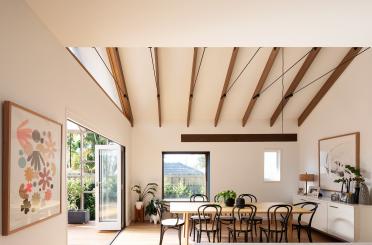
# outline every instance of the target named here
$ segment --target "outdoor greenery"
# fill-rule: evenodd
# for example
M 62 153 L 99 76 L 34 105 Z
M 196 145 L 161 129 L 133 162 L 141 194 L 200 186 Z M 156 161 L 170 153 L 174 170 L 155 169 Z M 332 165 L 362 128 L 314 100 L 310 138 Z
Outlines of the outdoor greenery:
M 157 190 L 158 184 L 156 183 L 148 183 L 142 191 L 142 189 L 140 185 L 135 185 L 130 189 L 133 191 L 137 193 L 138 195 L 138 201 L 144 201 L 147 196 L 151 196 L 152 198 L 154 197 Z
M 76 210 L 80 208 L 80 200 L 81 194 L 83 191 L 83 189 L 81 185 L 80 186 L 80 181 L 77 179 L 68 179 L 67 184 L 68 202 L 68 209 L 71 210 Z
M 174 198 L 189 198 L 193 193 L 190 189 L 190 187 L 186 185 L 185 185 L 181 182 L 180 181 L 177 185 L 167 184 L 165 185 L 164 190 L 164 196 L 171 199 Z M 196 191 L 195 193 L 202 193 L 201 190 L 198 192 Z M 201 185 L 200 188 L 201 189 Z

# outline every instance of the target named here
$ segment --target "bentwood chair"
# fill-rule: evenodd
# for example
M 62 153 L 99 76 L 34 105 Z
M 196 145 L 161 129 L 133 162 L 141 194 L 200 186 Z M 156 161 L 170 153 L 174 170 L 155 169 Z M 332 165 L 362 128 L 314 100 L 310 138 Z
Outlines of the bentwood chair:
M 251 238 L 252 242 L 254 242 L 253 233 L 253 223 L 254 225 L 253 218 L 255 217 L 257 209 L 255 205 L 251 204 L 246 204 L 244 208 L 236 207 L 233 208 L 233 215 L 235 218 L 233 224 L 228 226 L 228 242 L 230 242 L 232 237 L 234 242 L 237 242 L 237 234 L 238 236 L 242 233 L 244 233 L 244 236 L 245 242 L 248 242 L 248 236 L 250 232 L 251 234 Z
M 219 221 L 218 221 L 221 214 L 222 208 L 220 205 L 214 204 L 203 204 L 205 205 L 201 205 L 198 209 L 198 215 L 199 219 L 198 220 L 195 228 L 197 233 L 197 243 L 201 243 L 201 239 L 202 233 L 206 233 L 208 238 L 208 242 L 211 242 L 211 233 L 213 236 L 213 242 L 215 242 L 216 235 L 217 237 L 217 241 L 220 241 L 218 236 L 220 227 L 219 226 Z
M 248 203 L 257 203 L 257 197 L 252 194 L 242 194 L 238 196 L 240 197 L 238 198 L 244 198 L 247 204 Z M 254 216 L 252 221 L 254 225 L 255 234 L 257 237 L 257 226 L 258 224 L 262 224 L 263 220 L 263 218 L 258 216 Z M 244 220 L 244 217 L 243 218 Z
M 260 225 L 260 242 L 264 241 L 263 240 L 263 234 L 265 234 L 267 242 L 277 242 L 281 242 L 284 236 L 286 242 L 288 242 L 287 230 L 289 217 L 291 216 L 292 210 L 292 206 L 285 204 L 280 204 L 278 205 L 274 205 L 269 208 L 267 212 L 267 225 Z M 272 241 L 271 240 L 275 235 L 275 239 Z
M 299 206 L 302 208 L 308 209 L 312 212 L 308 214 L 303 214 L 304 213 L 299 214 L 297 220 L 294 220 L 292 226 L 292 230 L 296 229 L 297 231 L 297 235 L 299 243 L 301 239 L 301 229 L 302 229 L 306 230 L 308 237 L 309 241 L 312 242 L 312 233 L 311 235 L 312 227 L 312 221 L 316 211 L 318 207 L 318 204 L 314 202 L 301 202 L 303 203 L 299 203 L 292 205 L 295 206 Z M 304 215 L 308 216 L 308 220 L 307 222 L 302 220 L 302 215 Z
M 234 223 L 235 218 L 231 213 L 227 215 L 221 213 L 220 217 L 219 218 L 219 228 L 220 226 L 219 233 L 219 239 L 221 242 L 222 232 L 222 225 L 229 225 Z M 214 198 L 214 203 L 218 203 L 219 201 L 218 195 L 215 195 Z
M 208 202 L 209 200 L 207 195 L 201 194 L 194 194 L 190 196 L 190 202 Z M 190 236 L 193 234 L 193 241 L 195 241 L 195 229 L 196 223 L 197 223 L 199 219 L 198 215 L 192 215 L 190 218 L 191 223 Z M 204 217 L 208 220 L 211 218 L 208 216 Z
M 181 245 L 181 234 L 182 228 L 185 222 L 184 221 L 184 220 L 179 218 L 178 214 L 176 214 L 176 218 L 164 219 L 163 220 L 163 215 L 166 210 L 167 212 L 167 209 L 165 205 L 163 204 L 158 204 L 157 207 L 157 213 L 159 214 L 160 220 L 160 240 L 159 245 L 162 245 L 162 242 L 164 237 L 164 233 L 169 229 L 174 229 L 178 231 L 179 245 Z

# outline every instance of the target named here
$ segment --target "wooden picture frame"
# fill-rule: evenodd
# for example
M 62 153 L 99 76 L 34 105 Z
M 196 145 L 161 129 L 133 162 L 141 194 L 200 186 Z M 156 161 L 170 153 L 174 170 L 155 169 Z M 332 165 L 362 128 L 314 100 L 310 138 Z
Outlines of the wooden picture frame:
M 6 236 L 33 225 L 61 214 L 62 182 L 62 150 L 63 124 L 51 119 L 31 110 L 9 101 L 3 102 L 3 138 L 2 171 L 2 235 Z
M 360 132 L 355 132 L 351 133 L 345 134 L 319 139 L 318 142 L 318 159 L 319 181 L 319 185 L 322 190 L 341 192 L 341 183 L 334 183 L 333 180 L 340 177 L 336 175 L 338 172 L 343 171 L 344 166 L 348 164 L 349 165 L 359 168 L 360 164 Z

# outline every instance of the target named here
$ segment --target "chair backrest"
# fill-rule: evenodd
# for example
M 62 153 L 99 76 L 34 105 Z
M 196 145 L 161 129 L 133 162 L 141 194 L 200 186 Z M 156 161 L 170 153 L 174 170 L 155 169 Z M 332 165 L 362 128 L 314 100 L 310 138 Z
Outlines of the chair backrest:
M 297 203 L 292 206 L 300 206 L 302 208 L 309 209 L 311 212 L 311 214 L 304 214 L 302 213 L 298 215 L 298 223 L 301 223 L 302 215 L 310 215 L 309 222 L 308 221 L 309 226 L 311 226 L 313 218 L 318 207 L 318 203 L 312 202 L 300 202 L 302 203 Z
M 234 222 L 234 232 L 235 230 L 246 231 L 251 230 L 254 223 L 253 221 L 256 214 L 257 208 L 255 205 L 251 204 L 245 204 L 244 208 L 238 207 L 234 207 L 232 213 L 233 213 L 233 217 L 235 217 Z M 243 217 L 245 218 L 243 220 L 242 216 Z
M 159 203 L 155 204 L 155 206 L 157 210 L 157 214 L 159 215 L 160 219 L 160 221 L 163 220 L 163 216 L 164 212 L 166 212 L 168 210 L 168 206 L 166 204 L 162 203 Z
M 219 196 L 216 194 L 214 197 L 214 202 L 217 203 L 219 202 Z
M 287 204 L 280 204 L 269 207 L 267 214 L 268 223 L 268 227 L 269 231 L 272 230 L 283 231 L 283 232 L 287 229 L 288 223 L 288 221 L 292 212 L 292 206 Z M 277 243 L 278 239 L 278 234 L 279 233 L 275 232 L 275 240 Z
M 190 202 L 208 202 L 209 200 L 208 196 L 203 194 L 194 194 L 190 196 Z
M 244 198 L 246 201 L 246 203 L 257 203 L 257 200 L 256 196 L 255 196 L 252 194 L 241 194 L 237 197 L 240 198 Z
M 198 209 L 198 216 L 199 220 L 197 225 L 198 225 L 200 230 L 213 230 L 217 228 L 219 219 L 221 215 L 222 208 L 220 205 L 216 204 L 203 204 L 205 205 L 201 205 Z

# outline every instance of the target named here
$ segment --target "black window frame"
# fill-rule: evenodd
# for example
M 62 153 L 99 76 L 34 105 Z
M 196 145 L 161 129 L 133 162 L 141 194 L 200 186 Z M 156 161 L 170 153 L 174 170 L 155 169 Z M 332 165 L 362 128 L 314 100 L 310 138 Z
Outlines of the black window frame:
M 169 154 L 204 154 L 206 157 L 206 174 L 205 172 L 206 178 L 206 194 L 208 198 L 209 201 L 210 199 L 210 152 L 208 151 L 163 151 L 162 154 L 162 196 L 162 200 L 167 200 L 165 199 L 164 198 L 164 155 Z M 185 200 L 172 200 L 172 202 L 182 202 Z

